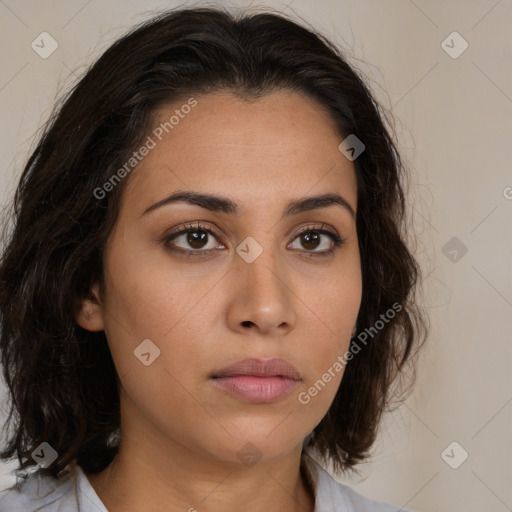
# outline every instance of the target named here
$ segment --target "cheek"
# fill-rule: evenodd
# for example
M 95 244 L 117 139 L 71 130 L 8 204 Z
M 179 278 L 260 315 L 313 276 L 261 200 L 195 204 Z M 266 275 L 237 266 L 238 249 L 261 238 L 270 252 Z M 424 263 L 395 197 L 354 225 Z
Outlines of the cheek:
M 313 417 L 320 418 L 326 414 L 335 396 L 343 377 L 346 363 L 346 354 L 350 345 L 350 340 L 360 307 L 362 295 L 362 284 L 359 263 L 339 272 L 333 272 L 325 282 L 315 281 L 315 287 L 308 295 L 307 304 L 309 308 L 305 319 L 304 331 L 309 333 L 303 347 L 304 359 L 310 363 L 297 397 L 298 401 Z
M 105 329 L 111 353 L 120 378 L 128 375 L 138 383 L 133 389 L 126 388 L 128 393 L 143 400 L 142 389 L 155 396 L 165 391 L 165 400 L 171 400 L 177 403 L 183 403 L 187 396 L 181 396 L 179 382 L 189 390 L 198 385 L 191 370 L 191 361 L 200 367 L 206 351 L 204 345 L 209 338 L 210 325 L 219 313 L 218 300 L 209 292 L 215 288 L 218 278 L 202 272 L 200 279 L 193 271 L 183 272 L 183 268 L 171 263 L 164 251 L 140 252 L 134 243 L 133 250 L 127 250 L 128 244 L 126 238 L 118 246 L 112 248 L 105 266 L 106 296 L 107 296 Z M 143 362 L 155 361 L 146 367 Z
M 361 304 L 362 294 L 362 281 L 359 260 L 357 260 L 357 265 L 343 265 L 339 270 L 335 269 L 317 276 L 307 284 L 307 289 L 301 294 L 308 309 L 307 316 L 309 323 L 313 323 L 325 336 L 323 343 L 326 351 L 330 351 L 334 348 L 342 349 L 344 343 L 348 341 L 354 328 Z
M 216 281 L 211 274 L 202 273 L 199 279 L 192 269 L 186 269 L 172 261 L 161 247 L 154 247 L 150 250 L 134 240 L 131 244 L 126 237 L 112 248 L 105 266 L 108 303 L 107 308 L 117 320 L 117 325 L 134 338 L 140 340 L 147 338 L 164 341 L 175 330 L 181 328 L 181 323 L 189 316 L 196 317 L 204 313 L 200 304 L 206 292 L 214 287 Z

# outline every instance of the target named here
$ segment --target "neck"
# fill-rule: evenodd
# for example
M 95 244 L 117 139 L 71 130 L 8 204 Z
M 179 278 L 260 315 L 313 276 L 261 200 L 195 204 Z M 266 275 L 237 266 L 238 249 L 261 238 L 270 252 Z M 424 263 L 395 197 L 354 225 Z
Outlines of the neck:
M 244 465 L 217 461 L 207 458 L 202 458 L 184 447 L 174 450 L 172 455 L 164 456 L 161 449 L 153 449 L 145 443 L 130 443 L 122 441 L 118 454 L 112 463 L 101 473 L 85 475 L 109 512 L 119 512 L 127 510 L 134 512 L 155 512 L 180 510 L 190 512 L 233 512 L 241 510 L 248 512 L 314 512 L 314 492 L 301 465 L 301 445 L 279 460 L 261 461 L 250 467 Z

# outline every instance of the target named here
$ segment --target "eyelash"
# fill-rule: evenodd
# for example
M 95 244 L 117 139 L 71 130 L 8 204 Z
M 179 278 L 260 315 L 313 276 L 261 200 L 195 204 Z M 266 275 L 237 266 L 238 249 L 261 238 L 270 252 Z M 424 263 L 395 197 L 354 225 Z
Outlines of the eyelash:
M 182 234 L 187 234 L 191 232 L 202 231 L 206 232 L 218 240 L 221 238 L 208 226 L 197 222 L 192 224 L 183 224 L 179 227 L 185 227 L 182 230 L 176 231 L 162 240 L 168 249 L 183 255 L 194 257 L 203 257 L 209 255 L 217 249 L 199 250 L 188 250 L 174 247 L 169 243 Z M 313 226 L 308 226 L 294 236 L 292 242 L 297 238 L 306 233 L 313 232 L 329 236 L 333 242 L 333 245 L 330 249 L 322 251 L 305 251 L 308 257 L 326 257 L 332 255 L 334 251 L 344 245 L 346 239 L 341 237 L 336 233 L 330 230 L 324 229 L 324 223 L 321 227 Z

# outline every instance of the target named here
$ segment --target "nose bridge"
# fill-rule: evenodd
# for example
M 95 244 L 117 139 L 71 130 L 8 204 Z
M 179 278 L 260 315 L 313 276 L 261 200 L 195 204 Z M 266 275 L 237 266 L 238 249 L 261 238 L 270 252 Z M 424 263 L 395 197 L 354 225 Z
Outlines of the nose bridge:
M 280 294 L 283 286 L 283 277 L 278 274 L 283 271 L 276 256 L 275 238 L 270 232 L 257 236 L 258 240 L 250 236 L 245 239 L 237 248 L 238 261 L 237 264 L 239 274 L 247 286 L 252 287 L 253 294 L 263 292 L 270 295 Z
M 236 249 L 235 273 L 237 282 L 237 301 L 240 322 L 245 322 L 249 321 L 257 325 L 260 329 L 265 330 L 276 328 L 284 323 L 289 325 L 293 316 L 291 291 L 284 271 L 277 253 L 276 240 L 271 231 L 254 237 L 247 237 Z

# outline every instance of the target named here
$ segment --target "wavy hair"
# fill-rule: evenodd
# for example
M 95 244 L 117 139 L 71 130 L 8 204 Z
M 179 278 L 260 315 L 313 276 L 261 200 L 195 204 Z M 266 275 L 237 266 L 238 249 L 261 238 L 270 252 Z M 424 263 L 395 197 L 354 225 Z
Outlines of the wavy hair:
M 129 176 L 101 198 L 94 194 L 120 167 L 144 139 L 158 106 L 192 96 L 223 90 L 248 100 L 279 90 L 297 91 L 325 106 L 341 135 L 355 134 L 365 145 L 365 150 L 354 162 L 357 180 L 358 208 L 356 222 L 361 259 L 363 294 L 357 321 L 358 332 L 374 327 L 384 313 L 398 303 L 402 307 L 348 364 L 332 405 L 306 443 L 343 472 L 367 458 L 375 440 L 381 415 L 399 395 L 393 385 L 408 367 L 414 369 L 402 393 L 411 390 L 415 376 L 413 361 L 427 334 L 427 322 L 414 297 L 419 284 L 420 268 L 408 246 L 404 190 L 405 168 L 384 120 L 388 114 L 375 100 L 364 80 L 348 63 L 342 53 L 330 40 L 278 13 L 234 14 L 222 9 L 198 8 L 170 10 L 138 25 L 107 49 L 55 108 L 23 170 L 12 204 L 13 225 L 5 235 L 0 262 L 0 345 L 2 369 L 11 405 L 6 424 L 14 427 L 0 456 L 5 459 L 19 458 L 18 476 L 36 463 L 30 453 L 45 440 L 59 453 L 56 461 L 40 472 L 58 478 L 67 465 L 76 461 L 86 472 L 99 472 L 108 466 L 118 452 L 120 423 L 119 382 L 104 332 L 88 332 L 74 322 L 78 299 L 88 297 L 93 283 L 102 281 L 102 253 L 117 218 L 120 201 Z

